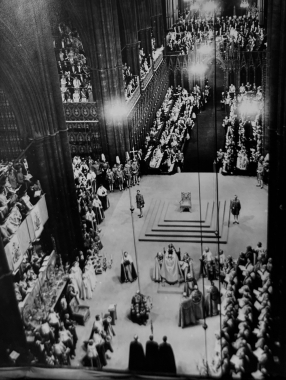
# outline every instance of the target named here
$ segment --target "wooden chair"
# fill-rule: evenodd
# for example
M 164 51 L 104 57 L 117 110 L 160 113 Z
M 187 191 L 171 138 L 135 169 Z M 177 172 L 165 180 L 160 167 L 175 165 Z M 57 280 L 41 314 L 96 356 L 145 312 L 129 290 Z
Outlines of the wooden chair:
M 191 213 L 192 206 L 191 199 L 191 194 L 190 192 L 186 193 L 182 192 L 181 195 L 180 207 L 180 211 L 181 213 L 184 209 L 188 209 Z

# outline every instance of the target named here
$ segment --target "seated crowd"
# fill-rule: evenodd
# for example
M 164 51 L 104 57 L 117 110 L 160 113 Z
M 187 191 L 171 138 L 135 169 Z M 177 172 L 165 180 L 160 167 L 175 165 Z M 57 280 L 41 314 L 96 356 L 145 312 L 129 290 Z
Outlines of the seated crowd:
M 74 28 L 71 29 L 62 22 L 59 26 L 60 37 L 54 41 L 55 55 L 56 53 L 58 71 L 62 100 L 64 103 L 75 102 L 73 103 L 84 102 L 94 102 L 90 74 L 90 69 L 87 64 L 87 60 L 85 54 L 82 43 L 77 30 Z
M 218 162 L 223 174 L 232 174 L 239 170 L 244 170 L 251 174 L 255 175 L 258 165 L 262 155 L 262 119 L 263 99 L 261 87 L 257 87 L 255 84 L 251 85 L 248 81 L 246 85 L 241 85 L 238 92 L 232 83 L 228 91 L 222 93 L 222 99 L 221 103 L 223 108 L 225 108 L 227 115 L 224 119 L 222 125 L 225 131 L 225 146 L 224 151 L 220 150 L 217 157 Z
M 8 243 L 12 235 L 16 232 L 22 221 L 40 198 L 42 194 L 41 186 L 38 180 L 29 173 L 28 165 L 26 159 L 22 159 L 14 162 L 4 161 L 0 161 L 0 224 L 1 234 L 4 245 Z
M 196 16 L 184 18 L 181 16 L 168 33 L 166 38 L 167 46 L 167 51 L 171 54 L 188 54 L 189 51 L 194 49 L 195 44 L 208 43 L 213 42 L 215 32 L 222 51 L 225 51 L 230 48 L 239 48 L 246 51 L 261 50 L 266 50 L 266 34 L 265 29 L 259 26 L 259 21 L 258 12 L 242 16 L 216 17 L 215 24 L 212 16 L 201 18 L 197 18 Z
M 198 85 L 194 86 L 192 92 L 188 93 L 188 91 L 180 86 L 176 88 L 170 87 L 167 92 L 161 107 L 157 112 L 153 125 L 146 137 L 143 152 L 144 157 L 143 161 L 145 169 L 159 169 L 163 172 L 170 173 L 179 168 L 179 172 L 182 168 L 184 158 L 182 150 L 185 138 L 190 136 L 197 115 L 204 107 L 210 95 L 209 87 L 206 79 L 206 84 L 204 92 Z
M 132 95 L 138 85 L 138 77 L 134 75 L 132 75 L 131 70 L 129 65 L 128 67 L 126 62 L 123 66 L 122 72 L 123 74 L 124 85 L 125 99 L 128 100 Z
M 279 354 L 279 330 L 282 322 L 275 315 L 273 308 L 273 297 L 275 296 L 272 283 L 272 259 L 268 258 L 267 251 L 263 249 L 262 244 L 258 243 L 256 248 L 247 247 L 246 252 L 242 252 L 236 262 L 230 255 L 225 259 L 224 254 L 220 264 L 220 271 L 221 281 L 226 285 L 226 292 L 221 305 L 222 323 L 221 330 L 216 336 L 215 357 L 212 364 L 215 372 L 221 372 L 227 378 L 239 374 L 247 377 L 258 370 L 267 376 L 274 371 L 276 358 Z

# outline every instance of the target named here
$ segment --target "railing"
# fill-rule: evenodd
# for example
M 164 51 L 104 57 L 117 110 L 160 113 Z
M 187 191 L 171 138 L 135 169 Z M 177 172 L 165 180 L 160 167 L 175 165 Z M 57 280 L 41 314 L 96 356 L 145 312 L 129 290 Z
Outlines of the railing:
M 96 102 L 83 102 L 81 103 L 63 103 L 63 107 L 66 121 L 86 121 L 88 120 L 93 121 L 98 120 L 98 115 L 97 106 Z
M 152 78 L 153 74 L 153 71 L 151 67 L 150 66 L 149 70 L 146 75 L 142 80 L 141 84 L 143 89 L 145 89 Z
M 160 65 L 163 60 L 163 49 L 158 56 L 157 55 L 154 61 L 154 71 L 156 71 Z
M 126 100 L 127 112 L 129 113 L 134 106 L 137 102 L 140 97 L 140 87 L 138 84 L 135 90 L 130 97 Z

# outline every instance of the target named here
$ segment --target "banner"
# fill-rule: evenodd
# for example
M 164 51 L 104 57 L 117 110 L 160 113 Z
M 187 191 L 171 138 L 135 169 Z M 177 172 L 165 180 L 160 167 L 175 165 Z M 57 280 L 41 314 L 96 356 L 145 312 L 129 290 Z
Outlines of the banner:
M 10 268 L 13 272 L 17 270 L 21 263 L 23 258 L 23 251 L 21 251 L 20 244 L 17 235 L 15 235 L 17 234 L 13 235 L 9 243 L 6 245 L 5 250 L 7 258 Z
M 45 195 L 43 195 L 40 200 L 39 200 L 37 204 L 39 208 L 41 220 L 42 221 L 42 225 L 44 225 L 48 219 L 48 212 L 46 202 Z
M 18 238 L 20 246 L 21 251 L 24 253 L 26 252 L 29 247 L 30 243 L 30 235 L 28 230 L 27 219 L 25 219 L 20 226 L 17 231 L 16 234 Z
M 38 238 L 40 235 L 43 229 L 43 225 L 40 213 L 39 204 L 38 202 L 31 211 L 30 213 L 33 225 L 35 236 L 35 238 Z

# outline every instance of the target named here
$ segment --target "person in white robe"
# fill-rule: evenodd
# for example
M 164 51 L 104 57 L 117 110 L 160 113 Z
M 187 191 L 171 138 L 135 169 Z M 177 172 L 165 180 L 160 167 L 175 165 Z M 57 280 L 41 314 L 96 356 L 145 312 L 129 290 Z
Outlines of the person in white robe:
M 87 273 L 85 268 L 84 267 L 82 277 L 82 281 L 83 299 L 92 299 L 92 290 L 90 282 L 88 278 L 89 274 Z
M 82 272 L 79 266 L 79 264 L 76 260 L 73 265 L 71 269 L 71 273 L 73 273 L 75 277 L 75 279 L 77 283 L 79 291 L 79 297 L 82 298 Z

